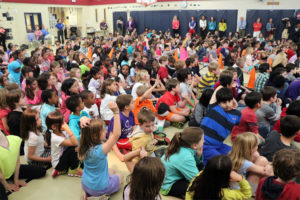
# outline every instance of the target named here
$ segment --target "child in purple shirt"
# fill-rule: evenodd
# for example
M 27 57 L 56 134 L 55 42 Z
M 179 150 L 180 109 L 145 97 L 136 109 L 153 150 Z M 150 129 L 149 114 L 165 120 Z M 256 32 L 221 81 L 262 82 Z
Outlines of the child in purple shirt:
M 135 127 L 135 120 L 134 115 L 132 111 L 134 107 L 134 103 L 133 99 L 131 95 L 125 94 L 126 95 L 121 95 L 117 97 L 116 102 L 120 111 L 121 132 L 121 136 L 115 146 L 114 144 L 113 150 L 121 161 L 124 161 L 124 155 L 119 151 L 122 150 L 124 154 L 125 152 L 130 151 L 132 147 L 129 141 L 129 136 L 133 131 Z M 109 137 L 110 133 L 114 132 L 113 131 L 114 123 L 114 119 L 112 118 L 108 127 L 107 138 Z

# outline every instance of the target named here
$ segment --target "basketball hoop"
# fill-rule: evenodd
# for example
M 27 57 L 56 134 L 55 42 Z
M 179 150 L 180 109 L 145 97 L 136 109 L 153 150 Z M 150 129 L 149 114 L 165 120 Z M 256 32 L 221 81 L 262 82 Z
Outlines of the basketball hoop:
M 136 3 L 144 5 L 146 7 L 157 2 L 157 0 L 136 0 Z

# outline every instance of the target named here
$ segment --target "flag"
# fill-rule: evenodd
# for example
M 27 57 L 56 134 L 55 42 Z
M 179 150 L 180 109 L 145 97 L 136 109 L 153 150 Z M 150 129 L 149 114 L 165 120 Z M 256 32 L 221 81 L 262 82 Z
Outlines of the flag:
M 108 55 L 110 58 L 111 60 L 113 55 L 114 49 L 115 48 L 112 48 Z
M 220 69 L 224 69 L 223 61 L 222 57 L 222 53 L 219 54 L 219 59 L 218 63 L 220 67 Z
M 89 60 L 92 60 L 92 46 L 90 46 L 88 50 L 88 56 L 87 56 Z
M 251 70 L 248 83 L 247 87 L 251 89 L 254 89 L 255 87 L 255 67 L 253 66 L 252 70 Z
M 176 48 L 174 54 L 174 58 L 177 62 L 178 60 L 178 52 Z

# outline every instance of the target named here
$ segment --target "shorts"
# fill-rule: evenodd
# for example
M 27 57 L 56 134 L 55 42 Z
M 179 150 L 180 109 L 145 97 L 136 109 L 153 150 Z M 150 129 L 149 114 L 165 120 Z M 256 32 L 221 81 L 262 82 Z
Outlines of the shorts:
M 97 197 L 105 194 L 110 195 L 119 191 L 120 187 L 120 183 L 119 176 L 115 174 L 111 175 L 109 175 L 109 180 L 108 187 L 104 190 L 92 190 L 88 188 L 82 183 L 82 187 L 85 192 L 87 196 L 92 196 Z
M 164 119 L 168 121 L 171 121 L 172 116 L 176 113 L 169 112 L 167 115 L 168 116 L 158 116 L 159 121 L 160 120 L 164 120 Z M 177 112 L 178 111 L 181 111 L 181 109 L 176 107 Z
M 121 149 L 132 150 L 132 146 L 130 142 L 129 143 L 129 138 L 122 138 L 118 140 L 117 143 L 116 142 L 118 148 Z

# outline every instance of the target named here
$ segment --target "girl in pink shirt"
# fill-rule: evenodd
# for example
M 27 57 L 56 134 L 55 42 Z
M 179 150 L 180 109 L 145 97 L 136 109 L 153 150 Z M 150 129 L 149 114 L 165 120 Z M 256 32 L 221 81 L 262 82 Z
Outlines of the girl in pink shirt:
M 178 19 L 177 16 L 174 16 L 172 23 L 172 27 L 174 35 L 179 34 L 179 32 L 180 24 Z
M 0 90 L 0 130 L 3 130 L 6 135 L 10 135 L 9 131 L 9 127 L 7 123 L 7 116 L 10 111 L 10 110 L 7 105 L 6 100 L 6 94 L 9 92 L 5 89 L 3 88 L 1 89 Z
M 34 77 L 30 77 L 26 79 L 25 96 L 27 104 L 34 105 L 41 104 L 42 102 L 40 97 L 39 94 L 40 89 L 38 88 L 38 84 L 36 79 Z

